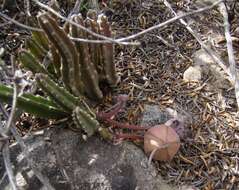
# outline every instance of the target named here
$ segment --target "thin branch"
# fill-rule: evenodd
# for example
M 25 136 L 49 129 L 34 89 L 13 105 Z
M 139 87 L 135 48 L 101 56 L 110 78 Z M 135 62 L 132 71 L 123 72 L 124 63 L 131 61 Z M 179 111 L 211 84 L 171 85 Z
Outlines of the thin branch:
M 31 0 L 34 2 L 39 6 L 44 9 L 48 11 L 65 21 L 68 22 L 73 25 L 76 26 L 95 37 L 106 40 L 110 42 L 119 43 L 117 42 L 113 39 L 96 33 L 85 27 L 61 15 L 53 9 L 50 7 L 42 3 L 37 0 Z
M 103 39 L 110 42 L 120 44 L 124 41 L 126 41 L 134 39 L 140 36 L 157 29 L 161 28 L 178 20 L 182 18 L 183 18 L 209 10 L 213 8 L 223 1 L 221 0 L 217 1 L 211 5 L 188 13 L 172 18 L 162 23 L 149 28 L 144 30 L 140 32 L 129 36 L 124 38 L 114 39 L 104 36 L 101 35 L 94 32 L 93 32 L 87 28 L 83 27 L 85 26 L 80 25 L 61 15 L 54 10 L 48 6 L 42 3 L 37 0 L 31 0 L 33 1 L 38 5 L 46 10 L 47 10 L 58 17 L 71 24 L 76 26 L 90 34 L 98 38 Z
M 230 66 L 230 70 L 227 68 L 225 64 L 217 54 L 207 46 L 206 46 L 200 38 L 198 34 L 194 31 L 192 29 L 183 19 L 180 19 L 180 21 L 187 29 L 198 42 L 201 46 L 208 54 L 210 56 L 211 56 L 214 61 L 220 66 L 229 77 L 229 81 L 230 81 L 232 85 L 235 85 L 235 92 L 238 108 L 239 106 L 239 83 L 237 79 L 237 76 L 235 64 L 235 60 L 233 52 L 232 40 L 230 34 L 230 25 L 228 21 L 228 15 L 226 7 L 224 3 L 222 1 L 219 6 L 221 7 L 221 14 L 223 15 L 224 19 L 225 34 L 227 42 L 228 57 Z M 176 17 L 177 15 L 177 14 L 173 9 L 171 5 L 169 4 L 167 0 L 164 0 L 165 7 L 166 5 Z
M 14 117 L 16 110 L 17 103 L 18 91 L 18 84 L 17 84 L 15 76 L 14 75 L 13 90 L 13 95 L 12 106 L 10 114 L 8 118 L 8 119 L 5 129 L 4 127 L 4 131 L 5 135 L 7 135 L 11 126 L 14 121 Z M 15 73 L 15 65 L 14 67 L 15 63 L 14 57 L 12 54 L 11 58 L 13 73 Z
M 103 44 L 108 43 L 113 43 L 107 40 L 92 40 L 80 38 L 76 38 L 69 36 L 70 39 L 74 41 L 77 41 L 87 43 Z M 138 46 L 142 43 L 138 42 L 120 42 L 121 45 L 127 45 Z M 114 42 L 117 43 L 119 42 Z
M 16 75 L 15 68 L 15 63 L 13 55 L 11 58 L 13 73 L 15 73 L 14 78 L 14 91 L 13 96 L 12 107 L 10 115 L 9 115 L 2 105 L 0 103 L 0 109 L 2 112 L 4 117 L 7 121 L 6 127 L 4 128 L 3 133 L 1 130 L 1 135 L 5 137 L 8 137 L 9 131 L 10 130 L 14 137 L 17 142 L 18 142 L 29 165 L 32 169 L 34 173 L 42 183 L 42 184 L 46 186 L 46 188 L 50 190 L 54 190 L 54 189 L 51 185 L 48 179 L 42 175 L 34 165 L 30 158 L 28 156 L 30 153 L 27 147 L 22 139 L 18 133 L 15 128 L 15 123 L 13 122 L 16 109 L 17 100 L 18 92 L 18 83 L 17 85 L 18 76 Z M 5 149 L 4 159 L 6 160 L 5 167 L 6 165 L 6 170 L 8 174 L 9 180 L 11 183 L 12 184 L 14 182 L 11 175 L 12 175 L 9 166 L 10 161 L 8 161 L 9 153 L 8 155 L 9 150 L 6 148 L 9 148 L 9 145 L 7 140 L 6 143 L 4 147 Z
M 29 18 L 31 16 L 30 9 L 30 1 L 28 0 L 24 0 L 24 7 L 26 11 L 26 14 Z
M 23 152 L 23 154 L 32 170 L 37 177 L 46 188 L 48 190 L 53 190 L 55 189 L 50 183 L 48 178 L 42 175 L 42 173 L 37 169 L 32 161 L 28 156 L 29 154 L 30 156 L 30 153 L 27 146 L 25 145 L 24 141 L 18 133 L 15 128 L 15 127 L 12 126 L 11 128 L 11 132 L 16 140 L 20 146 Z
M 0 185 L 1 185 L 7 176 L 7 173 L 5 171 L 4 173 L 1 180 L 0 181 Z
M 140 32 L 130 36 L 123 38 L 115 40 L 118 42 L 125 41 L 126 41 L 134 39 L 138 37 L 154 30 L 157 29 L 161 28 L 174 22 L 180 19 L 193 15 L 198 14 L 204 12 L 213 8 L 223 1 L 224 0 L 221 0 L 217 1 L 211 5 L 194 11 L 190 12 L 177 16 L 174 17 L 164 22 L 157 25 L 151 27 Z
M 69 19 L 71 15 L 72 16 L 74 14 L 78 14 L 80 12 L 80 8 L 81 6 L 82 0 L 76 0 L 74 7 L 71 11 L 69 15 L 68 16 Z
M 194 31 L 193 30 L 188 24 L 185 20 L 181 19 L 180 20 L 180 21 L 186 28 L 197 41 L 210 57 L 221 67 L 228 76 L 229 81 L 233 84 L 234 84 L 233 80 L 232 79 L 231 74 L 229 70 L 226 66 L 222 59 L 215 53 L 212 49 L 205 45 L 205 43 L 200 39 L 199 34 L 198 34 Z M 174 15 L 177 16 L 177 14 L 173 9 L 171 5 L 169 4 L 167 0 L 164 0 L 164 2 L 165 6 L 169 8 Z
M 18 26 L 19 26 L 28 30 L 36 31 L 43 32 L 43 30 L 41 29 L 29 26 L 28 26 L 17 21 L 11 18 L 5 14 L 1 12 L 0 13 L 0 17 L 4 18 L 4 19 L 9 21 L 17 25 Z
M 233 51 L 232 39 L 230 33 L 230 25 L 228 19 L 228 14 L 227 9 L 224 3 L 220 3 L 220 9 L 219 9 L 222 15 L 224 20 L 224 24 L 225 36 L 227 43 L 228 61 L 230 66 L 230 70 L 235 87 L 235 92 L 237 103 L 238 109 L 239 107 L 239 82 L 237 78 L 237 73 L 236 68 L 235 57 Z
M 10 142 L 6 141 L 4 146 L 2 152 L 3 157 L 6 170 L 9 180 L 10 183 L 13 190 L 17 190 L 16 182 L 12 168 L 12 167 L 11 163 L 10 158 L 9 143 Z
M 4 143 L 4 145 L 2 151 L 4 162 L 7 174 L 8 174 L 9 181 L 13 190 L 17 190 L 16 182 L 12 168 L 11 162 L 10 159 L 9 144 L 9 140 L 7 139 Z M 14 90 L 13 95 L 12 108 L 9 117 L 7 117 L 7 122 L 6 127 L 2 128 L 1 135 L 6 138 L 7 136 L 8 138 L 9 131 L 13 122 L 14 122 L 14 118 L 16 109 L 18 92 L 18 87 L 15 80 L 14 81 Z M 15 71 L 15 62 L 13 54 L 11 57 L 12 68 L 13 74 Z
M 24 141 L 21 136 L 20 136 L 16 130 L 15 125 L 15 123 L 12 123 L 10 130 L 12 134 L 17 142 L 19 144 L 24 156 L 26 159 L 28 163 L 28 164 L 34 173 L 41 182 L 46 188 L 46 189 L 50 190 L 54 190 L 54 188 L 50 183 L 48 178 L 42 175 L 40 171 L 37 169 L 32 161 L 28 156 L 30 153 L 27 146 L 26 146 Z M 2 112 L 5 119 L 7 119 L 9 116 L 7 112 L 0 103 L 0 109 Z
M 126 41 L 134 39 L 140 36 L 157 29 L 161 28 L 174 22 L 178 20 L 192 15 L 195 14 L 201 13 L 205 11 L 209 10 L 213 8 L 221 2 L 223 1 L 221 0 L 220 0 L 209 6 L 178 16 L 177 16 L 166 21 L 160 24 L 154 26 L 135 34 L 129 36 L 124 38 L 115 39 L 111 38 L 98 34 L 79 24 L 78 24 L 71 20 L 61 15 L 54 10 L 50 7 L 42 3 L 37 0 L 31 0 L 33 1 L 38 5 L 43 8 L 47 10 L 58 17 L 76 26 L 94 36 L 104 40 L 93 40 L 83 39 L 79 38 L 79 39 L 70 37 L 72 40 L 76 41 L 80 41 L 90 43 L 115 43 L 123 45 L 138 45 L 141 43 L 137 42 L 124 42 Z M 17 21 L 0 12 L 0 16 L 9 21 L 17 25 L 29 30 L 39 31 L 41 32 L 44 30 L 34 27 L 28 26 Z

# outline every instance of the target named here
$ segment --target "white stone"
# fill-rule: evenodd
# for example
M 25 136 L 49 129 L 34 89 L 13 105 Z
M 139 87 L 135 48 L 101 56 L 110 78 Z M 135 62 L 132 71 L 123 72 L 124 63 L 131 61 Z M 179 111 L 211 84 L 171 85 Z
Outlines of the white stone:
M 200 81 L 202 77 L 201 73 L 201 69 L 200 66 L 191 66 L 184 72 L 183 76 L 183 80 L 188 81 Z

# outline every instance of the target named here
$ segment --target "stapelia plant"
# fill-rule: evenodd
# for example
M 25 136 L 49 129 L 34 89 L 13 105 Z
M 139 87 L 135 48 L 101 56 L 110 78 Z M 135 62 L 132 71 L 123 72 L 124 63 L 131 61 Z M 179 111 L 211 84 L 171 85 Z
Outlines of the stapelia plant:
M 89 136 L 99 129 L 99 125 L 96 115 L 92 109 L 87 105 L 85 100 L 88 99 L 96 101 L 100 101 L 103 97 L 103 93 L 99 86 L 103 83 L 113 87 L 117 84 L 118 80 L 113 57 L 114 50 L 112 44 L 90 44 L 83 42 L 75 42 L 69 37 L 95 39 L 94 37 L 89 35 L 84 31 L 74 25 L 66 22 L 63 27 L 60 27 L 56 18 L 50 14 L 45 12 L 38 15 L 38 24 L 43 30 L 43 32 L 33 31 L 30 39 L 26 43 L 27 50 L 21 50 L 19 54 L 19 60 L 22 67 L 29 70 L 34 74 L 38 86 L 46 94 L 47 98 L 30 94 L 24 94 L 18 98 L 18 106 L 26 111 L 41 117 L 54 118 L 59 118 L 65 116 L 72 116 L 75 126 L 84 130 Z M 71 21 L 86 27 L 99 34 L 111 37 L 111 29 L 106 17 L 103 15 L 98 15 L 92 10 L 84 21 L 83 17 L 79 14 L 70 16 Z M 6 102 L 11 101 L 13 90 L 9 87 L 0 84 L 0 99 Z

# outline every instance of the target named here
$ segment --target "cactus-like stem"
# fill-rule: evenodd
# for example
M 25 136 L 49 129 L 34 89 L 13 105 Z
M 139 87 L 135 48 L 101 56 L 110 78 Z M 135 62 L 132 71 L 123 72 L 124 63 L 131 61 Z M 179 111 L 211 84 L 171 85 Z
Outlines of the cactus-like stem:
M 89 48 L 87 43 L 85 43 L 75 42 L 77 48 L 80 54 L 80 62 L 81 66 L 82 78 L 87 96 L 91 98 L 91 99 L 98 100 L 102 99 L 103 96 L 101 91 L 99 87 L 99 82 L 97 70 L 96 70 L 94 65 L 91 60 L 89 53 Z M 73 25 L 70 25 L 70 29 L 72 37 L 78 37 L 87 38 L 86 33 Z M 84 22 L 82 17 L 79 13 L 79 15 L 73 15 L 71 18 L 72 20 L 81 25 L 84 26 Z
M 68 110 L 66 111 L 71 111 L 76 107 L 78 103 L 78 99 L 69 93 L 68 91 L 61 87 L 59 87 L 57 83 L 56 83 L 52 80 L 46 75 L 42 74 L 36 74 L 36 80 L 40 88 L 46 92 L 49 97 L 58 105 L 62 108 Z
M 79 56 L 74 44 L 72 42 L 64 31 L 64 30 L 59 27 L 57 23 L 50 15 L 46 14 L 42 14 L 37 17 L 42 28 L 45 32 L 47 36 L 52 43 L 58 50 L 62 57 L 62 79 L 65 85 L 70 88 L 75 95 L 80 95 L 81 90 L 82 86 L 81 80 L 81 75 L 79 65 Z
M 96 68 L 99 75 L 99 79 L 100 81 L 104 80 L 103 69 L 103 62 L 102 49 L 102 45 L 100 44 L 93 43 L 89 43 L 89 50 L 91 57 L 92 62 L 94 63 L 95 67 Z M 98 24 L 96 20 L 94 20 L 96 16 L 95 14 L 94 16 L 94 12 L 91 12 L 91 14 L 88 14 L 92 17 L 87 17 L 87 19 L 85 21 L 86 26 L 94 32 L 96 33 L 100 33 L 100 29 Z M 91 35 L 88 35 L 88 39 L 93 39 L 91 40 L 97 39 Z
M 33 55 L 25 50 L 22 50 L 19 54 L 19 58 L 22 65 L 24 67 L 28 69 L 34 73 L 43 73 L 48 75 L 51 76 L 49 72 L 39 63 Z
M 44 49 L 47 50 L 49 49 L 49 42 L 46 36 L 43 32 L 33 31 L 32 32 L 32 39 L 39 45 Z
M 55 47 L 56 46 L 51 45 L 50 48 L 51 55 L 51 59 L 55 74 L 56 74 L 57 78 L 60 78 L 61 74 L 61 57 L 58 51 Z
M 109 43 L 102 45 L 103 57 L 104 58 L 103 67 L 105 74 L 106 79 L 109 84 L 113 86 L 114 86 L 117 84 L 118 80 L 118 78 L 115 67 L 113 54 L 114 52 L 114 48 L 113 44 Z M 99 23 L 100 27 L 101 34 L 107 36 L 107 37 L 111 37 L 111 29 L 106 16 L 104 15 L 99 15 L 98 18 L 97 22 Z
M 72 116 L 76 127 L 78 127 L 82 129 L 86 132 L 88 136 L 92 136 L 98 129 L 99 128 L 99 124 L 97 120 L 88 113 L 79 107 L 76 107 L 73 112 Z
M 67 116 L 68 114 L 60 108 L 57 107 L 55 103 L 50 100 L 37 95 L 35 96 L 31 94 L 23 94 L 17 98 L 17 107 L 27 112 L 35 115 L 39 117 L 46 118 L 58 119 Z M 3 102 L 7 103 L 11 103 L 12 101 L 13 93 L 13 89 L 4 85 L 0 84 L 0 98 Z
M 35 57 L 40 61 L 42 61 L 46 55 L 47 53 L 48 52 L 44 49 L 36 42 L 32 39 L 30 39 L 26 41 L 26 47 L 30 50 L 31 54 Z

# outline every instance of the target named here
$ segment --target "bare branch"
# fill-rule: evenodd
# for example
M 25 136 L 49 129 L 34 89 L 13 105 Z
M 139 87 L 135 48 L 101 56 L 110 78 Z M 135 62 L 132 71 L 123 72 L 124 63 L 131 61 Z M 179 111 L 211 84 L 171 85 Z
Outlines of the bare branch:
M 221 14 L 223 15 L 224 19 L 225 34 L 227 42 L 228 57 L 230 66 L 230 70 L 227 68 L 225 64 L 217 54 L 211 49 L 203 43 L 198 34 L 194 31 L 192 29 L 183 19 L 180 19 L 180 21 L 187 29 L 198 42 L 201 46 L 208 54 L 208 55 L 212 57 L 212 58 L 224 71 L 229 77 L 229 81 L 230 81 L 232 85 L 235 85 L 235 93 L 238 106 L 239 108 L 239 83 L 237 79 L 237 75 L 236 71 L 234 54 L 233 53 L 233 49 L 232 42 L 230 34 L 230 26 L 228 20 L 228 16 L 226 7 L 224 3 L 222 1 L 219 6 L 221 7 Z M 167 6 L 176 17 L 177 15 L 177 14 L 167 0 L 163 0 L 166 7 Z
M 185 20 L 181 19 L 180 20 L 180 21 L 187 29 L 191 34 L 197 41 L 201 46 L 208 54 L 224 71 L 229 77 L 228 80 L 233 84 L 234 84 L 233 80 L 232 80 L 230 71 L 228 69 L 223 61 L 212 49 L 205 45 L 205 44 L 200 38 L 198 34 L 194 31 L 193 30 L 188 24 Z M 175 16 L 177 16 L 177 14 L 173 9 L 172 7 L 167 0 L 163 0 L 166 7 L 168 7 Z
M 203 12 L 211 9 L 218 5 L 218 4 L 222 2 L 222 0 L 217 1 L 211 5 L 188 13 L 186 13 L 182 15 L 174 17 L 162 23 L 151 27 L 140 32 L 129 36 L 124 38 L 114 39 L 95 33 L 81 25 L 80 25 L 69 19 L 61 15 L 54 10 L 48 6 L 42 3 L 37 0 L 31 0 L 33 1 L 38 5 L 44 9 L 47 10 L 53 14 L 67 22 L 71 23 L 71 24 L 76 26 L 90 34 L 95 37 L 106 40 L 106 41 L 119 44 L 122 44 L 123 41 L 126 41 L 134 39 L 138 37 L 154 30 L 157 29 L 161 28 L 174 22 L 182 18 Z
M 24 7 L 26 10 L 26 14 L 28 17 L 31 16 L 30 9 L 30 1 L 28 0 L 24 0 Z
M 76 38 L 69 36 L 71 40 L 76 41 L 87 43 L 93 43 L 100 44 L 109 43 L 113 43 L 107 40 L 92 40 L 80 38 Z M 136 46 L 140 45 L 140 42 L 120 42 L 121 45 L 131 45 Z M 117 43 L 119 42 L 114 42 Z
M 71 11 L 69 15 L 68 16 L 69 19 L 73 14 L 78 14 L 80 10 L 80 5 L 81 7 L 82 0 L 76 0 L 74 7 Z
M 9 178 L 9 180 L 14 190 L 16 189 L 14 185 L 15 183 L 13 175 L 13 173 L 11 170 L 11 166 L 9 156 L 9 145 L 7 137 L 8 137 L 9 131 L 9 129 L 17 142 L 18 142 L 29 165 L 32 169 L 34 173 L 46 188 L 50 190 L 54 190 L 49 181 L 48 178 L 44 177 L 38 170 L 34 165 L 30 158 L 28 156 L 30 152 L 29 151 L 23 140 L 18 133 L 15 128 L 14 117 L 16 109 L 17 98 L 18 94 L 18 87 L 17 80 L 20 78 L 17 78 L 15 70 L 15 63 L 13 55 L 11 58 L 12 63 L 13 73 L 15 73 L 13 83 L 14 81 L 14 91 L 13 95 L 12 108 L 10 114 L 10 116 L 1 104 L 0 105 L 0 109 L 2 112 L 4 117 L 7 121 L 6 127 L 1 129 L 1 135 L 5 138 L 6 142 L 4 145 L 3 150 L 4 159 L 7 173 Z
M 11 126 L 14 121 L 14 117 L 16 109 L 17 104 L 18 88 L 18 84 L 16 83 L 16 79 L 14 75 L 13 91 L 13 95 L 12 106 L 10 114 L 8 118 L 8 119 L 5 129 L 4 127 L 5 131 L 5 135 L 7 135 Z M 12 54 L 11 58 L 13 73 L 15 73 L 15 62 L 14 57 Z
M 54 188 L 50 183 L 48 178 L 42 175 L 40 171 L 36 168 L 32 161 L 28 156 L 30 153 L 27 146 L 26 146 L 24 141 L 21 136 L 20 136 L 16 130 L 15 125 L 15 123 L 12 123 L 11 126 L 10 130 L 15 139 L 20 146 L 21 150 L 22 150 L 23 154 L 32 170 L 37 177 L 46 188 L 46 189 L 53 190 L 54 190 Z M 7 120 L 9 116 L 8 114 L 1 104 L 0 105 L 0 109 L 2 112 L 5 119 Z
M 115 39 L 111 38 L 98 34 L 79 24 L 61 15 L 55 11 L 55 10 L 48 6 L 42 3 L 37 0 L 31 0 L 33 1 L 42 8 L 48 11 L 67 22 L 71 23 L 71 24 L 76 26 L 94 36 L 104 40 L 93 40 L 78 38 L 74 38 L 70 37 L 72 40 L 90 43 L 115 43 L 123 45 L 138 45 L 141 43 L 137 42 L 124 42 L 126 41 L 134 39 L 140 36 L 157 29 L 161 28 L 174 22 L 178 20 L 194 14 L 202 13 L 203 12 L 209 10 L 213 8 L 221 2 L 223 1 L 221 0 L 220 0 L 209 6 L 187 13 L 184 14 L 179 16 L 176 16 L 164 22 L 157 25 L 153 26 L 138 33 L 129 36 L 124 38 Z M 41 32 L 44 30 L 34 27 L 28 26 L 17 21 L 0 12 L 0 16 L 9 21 L 17 25 L 29 30 L 39 31 Z
M 7 176 L 6 170 L 3 175 L 1 180 L 0 181 L 0 185 L 1 185 Z
M 6 141 L 4 146 L 2 150 L 3 157 L 6 170 L 9 180 L 10 183 L 13 190 L 17 190 L 16 182 L 12 168 L 12 167 L 11 163 L 10 158 L 9 143 L 10 142 Z
M 4 19 L 9 21 L 19 26 L 28 30 L 39 31 L 39 32 L 43 32 L 43 30 L 41 29 L 29 26 L 26 25 L 19 22 L 14 19 L 11 18 L 5 14 L 1 12 L 0 13 L 0 17 L 4 18 Z
M 96 33 L 91 31 L 91 30 L 79 24 L 78 24 L 75 22 L 61 15 L 53 9 L 50 7 L 42 3 L 37 0 L 31 0 L 33 1 L 42 8 L 50 12 L 60 18 L 67 22 L 68 22 L 73 25 L 76 26 L 85 31 L 93 36 L 94 36 L 101 39 L 107 40 L 107 41 L 116 43 L 116 41 L 114 39 L 110 38 L 107 37 Z
M 126 41 L 134 39 L 138 37 L 154 30 L 157 29 L 161 28 L 174 22 L 180 19 L 196 14 L 204 12 L 213 8 L 218 5 L 218 4 L 222 2 L 222 0 L 218 0 L 220 1 L 217 1 L 211 5 L 209 6 L 207 6 L 203 8 L 190 12 L 177 16 L 174 17 L 164 22 L 157 25 L 151 27 L 140 32 L 130 36 L 123 38 L 115 40 L 118 42 L 125 41 Z
M 221 3 L 220 4 L 220 9 L 219 9 L 222 15 L 224 20 L 224 24 L 225 36 L 227 43 L 228 61 L 230 66 L 230 70 L 231 76 L 235 86 L 235 93 L 238 107 L 239 109 L 239 82 L 237 78 L 237 73 L 236 68 L 235 57 L 233 51 L 232 39 L 230 33 L 230 25 L 228 19 L 228 14 L 226 6 L 223 2 Z

